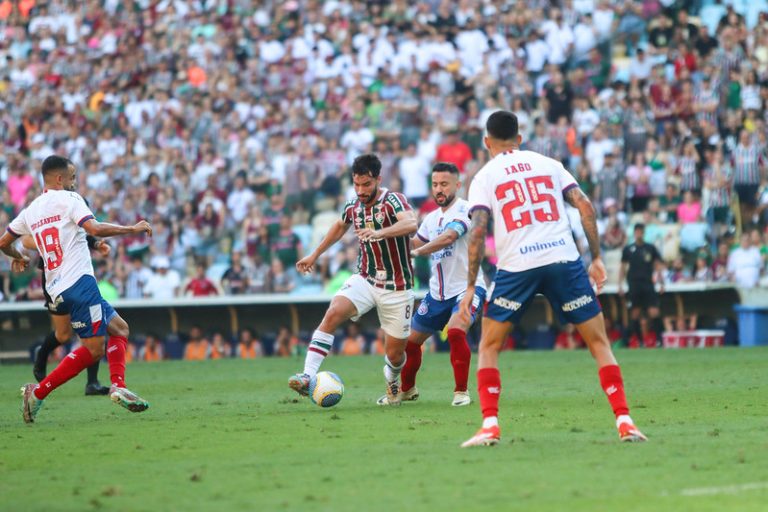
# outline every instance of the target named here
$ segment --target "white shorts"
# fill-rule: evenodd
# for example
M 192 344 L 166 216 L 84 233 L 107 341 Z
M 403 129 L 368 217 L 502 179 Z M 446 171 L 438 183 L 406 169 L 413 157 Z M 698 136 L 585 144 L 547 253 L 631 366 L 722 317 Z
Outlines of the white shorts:
M 413 290 L 392 291 L 375 287 L 359 274 L 355 274 L 348 279 L 336 294 L 338 296 L 343 296 L 349 299 L 357 309 L 357 314 L 351 319 L 355 321 L 375 307 L 378 314 L 380 325 L 386 334 L 399 339 L 407 339 L 411 329 L 411 321 L 414 311 L 414 295 Z

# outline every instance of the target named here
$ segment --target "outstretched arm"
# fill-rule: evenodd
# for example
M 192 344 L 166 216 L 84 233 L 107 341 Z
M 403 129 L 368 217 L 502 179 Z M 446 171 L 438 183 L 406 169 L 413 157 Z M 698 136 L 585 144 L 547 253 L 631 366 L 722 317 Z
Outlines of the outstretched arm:
M 314 264 L 318 257 L 323 254 L 326 250 L 341 239 L 347 231 L 351 224 L 347 224 L 342 220 L 338 218 L 334 223 L 316 249 L 311 253 L 297 262 L 296 267 L 299 272 L 305 273 L 313 271 Z
M 88 235 L 101 238 L 115 236 L 145 233 L 151 236 L 152 232 L 151 226 L 147 221 L 143 220 L 132 226 L 125 226 L 114 224 L 97 222 L 95 219 L 89 219 L 81 225 Z
M 568 189 L 565 193 L 565 200 L 579 211 L 583 229 L 588 242 L 592 260 L 589 270 L 589 274 L 597 288 L 598 293 L 602 288 L 607 278 L 607 273 L 601 259 L 600 252 L 600 244 L 596 220 L 596 212 L 590 200 L 579 187 L 575 186 Z

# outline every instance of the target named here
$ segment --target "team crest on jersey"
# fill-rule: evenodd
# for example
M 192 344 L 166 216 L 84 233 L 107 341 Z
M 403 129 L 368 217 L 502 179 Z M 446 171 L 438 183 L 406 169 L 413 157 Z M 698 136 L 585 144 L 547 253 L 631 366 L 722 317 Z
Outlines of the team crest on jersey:
M 385 215 L 382 211 L 378 210 L 374 213 L 374 217 L 376 221 L 379 225 L 383 225 L 385 219 Z
M 420 316 L 424 316 L 427 315 L 428 311 L 428 305 L 426 301 L 422 301 L 419 306 L 417 312 Z

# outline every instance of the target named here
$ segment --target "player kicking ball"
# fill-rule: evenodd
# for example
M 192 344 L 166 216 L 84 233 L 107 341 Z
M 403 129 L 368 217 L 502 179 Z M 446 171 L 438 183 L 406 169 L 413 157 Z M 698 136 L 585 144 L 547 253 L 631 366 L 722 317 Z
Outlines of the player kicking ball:
M 384 374 L 389 405 L 399 405 L 399 376 L 405 362 L 405 347 L 409 334 L 414 302 L 412 286 L 413 274 L 410 258 L 410 235 L 416 232 L 418 226 L 415 215 L 404 196 L 381 188 L 381 163 L 376 155 L 366 154 L 355 158 L 352 167 L 352 181 L 357 198 L 346 203 L 341 219 L 336 221 L 315 251 L 295 264 L 302 273 L 311 272 L 318 257 L 341 238 L 352 225 L 359 240 L 358 273 L 350 277 L 334 297 L 321 323 L 313 334 L 306 356 L 303 372 L 289 378 L 289 387 L 304 396 L 308 395 L 309 382 L 317 373 L 322 362 L 332 349 L 335 331 L 349 319 L 355 320 L 373 308 L 377 309 L 381 327 L 385 333 L 385 359 Z
M 466 289 L 468 254 L 468 239 L 466 235 L 470 221 L 468 215 L 468 202 L 456 196 L 461 185 L 459 170 L 455 165 L 448 163 L 436 163 L 432 170 L 432 194 L 439 208 L 426 216 L 412 242 L 414 248 L 412 256 L 430 255 L 431 265 L 430 289 L 414 315 L 406 349 L 406 362 L 402 372 L 402 383 L 399 398 L 402 402 L 417 400 L 419 395 L 415 382 L 422 360 L 422 345 L 434 332 L 441 331 L 448 325 L 447 334 L 455 383 L 452 406 L 464 406 L 472 403 L 467 386 L 471 357 L 471 351 L 466 339 L 466 333 L 475 320 L 477 308 L 483 303 L 486 293 L 482 271 L 478 272 L 471 310 L 471 317 L 468 321 L 458 314 L 460 302 Z M 388 405 L 389 399 L 386 395 L 377 400 L 380 405 Z
M 465 447 L 491 445 L 499 443 L 498 406 L 501 389 L 498 358 L 503 343 L 513 323 L 518 322 L 538 292 L 546 297 L 563 322 L 574 323 L 597 363 L 600 382 L 616 417 L 616 425 L 621 441 L 647 441 L 630 417 L 621 372 L 614 356 L 607 336 L 602 312 L 592 282 L 599 292 L 606 280 L 606 271 L 602 262 L 594 208 L 573 177 L 559 162 L 534 152 L 519 150 L 518 118 L 511 112 L 499 111 L 492 114 L 487 121 L 485 143 L 492 159 L 475 175 L 469 191 L 470 214 L 472 221 L 469 238 L 469 267 L 466 296 L 461 300 L 460 311 L 468 321 L 481 260 L 483 256 L 489 218 L 493 216 L 498 269 L 482 326 L 482 336 L 479 348 L 478 389 L 483 418 L 482 429 L 460 446 Z M 565 208 L 566 201 L 578 210 L 591 253 L 592 261 L 587 274 L 575 244 Z
M 22 387 L 22 412 L 25 423 L 33 423 L 45 398 L 54 390 L 100 359 L 105 353 L 105 334 L 110 335 L 106 351 L 112 383 L 110 390 L 111 399 L 132 412 L 141 412 L 150 407 L 148 403 L 125 387 L 125 353 L 129 330 L 127 324 L 101 296 L 94 275 L 86 234 L 99 237 L 146 233 L 152 234 L 151 226 L 144 220 L 131 227 L 97 222 L 81 196 L 74 192 L 76 180 L 76 168 L 69 159 L 53 155 L 43 160 L 42 171 L 45 188 L 44 193 L 33 201 L 14 219 L 0 238 L 0 250 L 13 259 L 12 269 L 19 272 L 25 268 L 29 260 L 11 245 L 21 236 L 32 236 L 45 266 L 46 290 L 52 301 L 52 307 L 62 321 L 68 321 L 81 339 L 82 346 L 68 354 L 51 373 L 38 384 L 27 384 Z

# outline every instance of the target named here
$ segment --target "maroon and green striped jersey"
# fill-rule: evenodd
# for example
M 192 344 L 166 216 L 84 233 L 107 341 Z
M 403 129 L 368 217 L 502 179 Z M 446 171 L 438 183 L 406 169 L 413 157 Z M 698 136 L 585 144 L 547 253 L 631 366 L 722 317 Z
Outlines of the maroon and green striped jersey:
M 360 252 L 358 256 L 358 273 L 374 286 L 382 289 L 399 291 L 411 289 L 413 285 L 413 270 L 410 258 L 410 238 L 406 235 L 372 242 L 360 242 Z M 368 208 L 357 199 L 346 202 L 341 219 L 347 224 L 352 224 L 355 229 L 367 228 L 377 230 L 391 226 L 397 222 L 396 216 L 399 212 L 412 210 L 404 195 L 383 189 L 380 199 L 373 205 Z

